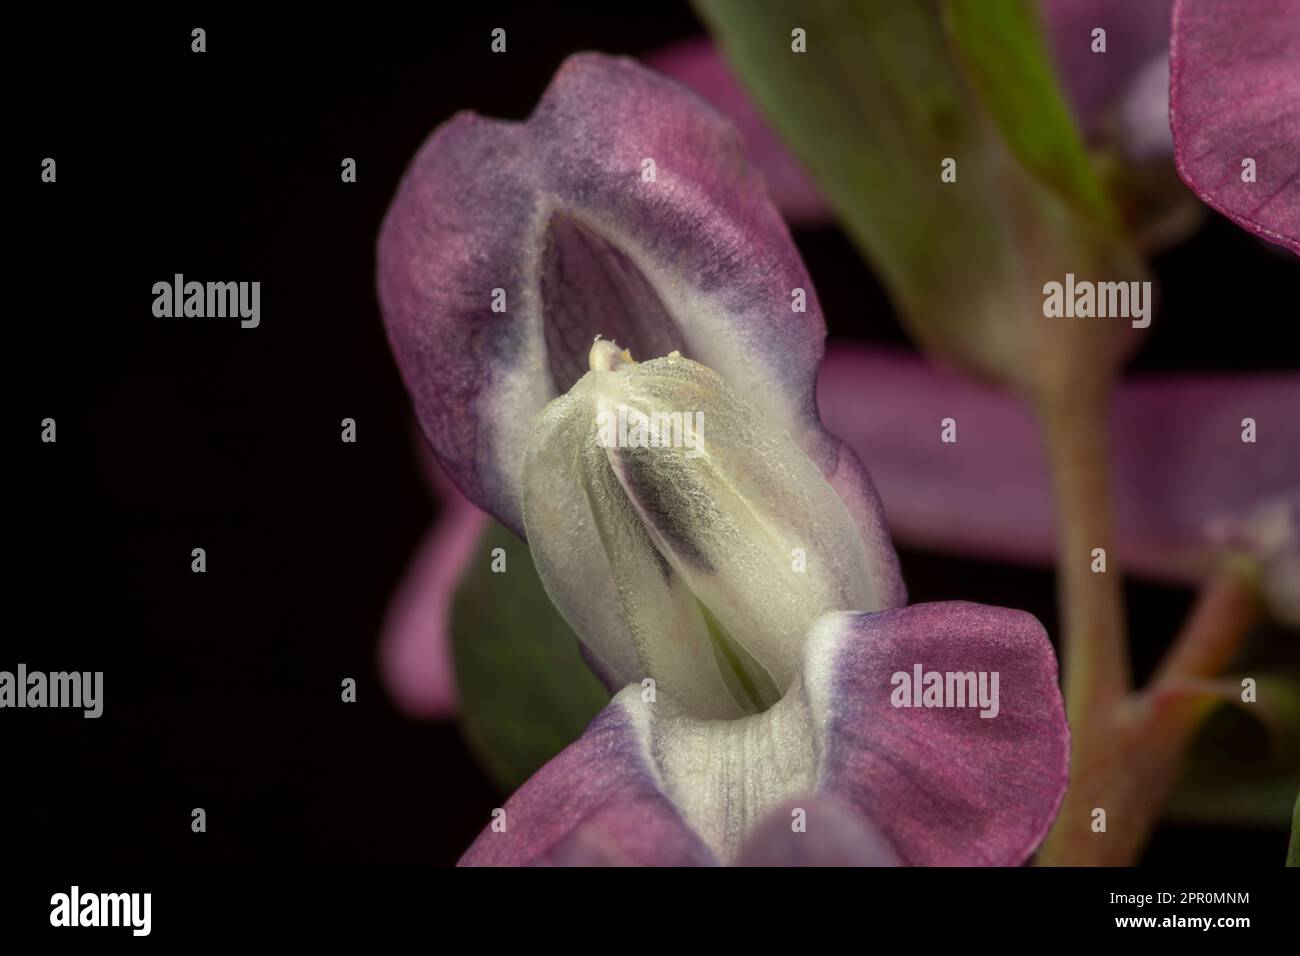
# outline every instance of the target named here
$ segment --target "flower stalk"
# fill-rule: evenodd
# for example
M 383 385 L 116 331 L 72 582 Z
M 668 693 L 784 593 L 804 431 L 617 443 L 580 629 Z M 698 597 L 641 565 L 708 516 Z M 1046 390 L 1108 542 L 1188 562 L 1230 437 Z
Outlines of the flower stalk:
M 1058 559 L 1061 614 L 1061 653 L 1065 700 L 1072 733 L 1071 780 L 1060 814 L 1037 857 L 1039 865 L 1130 865 L 1140 855 L 1176 781 L 1184 753 L 1200 723 L 1223 697 L 1223 687 L 1209 680 L 1227 665 L 1260 613 L 1256 592 L 1238 565 L 1230 563 L 1206 585 L 1197 604 L 1150 683 L 1140 691 L 1133 688 L 1128 650 L 1122 576 L 1114 562 L 1116 533 L 1113 517 L 1107 429 L 1110 380 L 1088 389 L 1060 387 L 1038 403 L 1039 421 L 1044 432 L 1060 520 Z M 1098 562 L 1098 548 L 1105 550 L 1104 572 Z

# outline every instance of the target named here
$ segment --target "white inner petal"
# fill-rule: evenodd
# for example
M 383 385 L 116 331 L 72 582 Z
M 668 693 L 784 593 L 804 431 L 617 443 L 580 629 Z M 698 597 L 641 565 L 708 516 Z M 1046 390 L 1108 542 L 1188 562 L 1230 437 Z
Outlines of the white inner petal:
M 639 687 L 629 687 L 615 697 L 613 704 L 628 712 L 642 745 L 644 758 L 656 775 L 659 786 L 674 803 L 683 818 L 724 863 L 734 862 L 746 837 L 773 809 L 790 797 L 818 791 L 821 781 L 835 655 L 846 633 L 842 614 L 827 614 L 810 629 L 799 676 L 782 699 L 765 712 L 730 720 L 696 719 L 663 694 L 651 702 Z
M 629 684 L 650 676 L 692 716 L 718 718 L 762 712 L 789 689 L 797 673 L 805 634 L 812 621 L 827 611 L 877 607 L 864 547 L 849 512 L 815 466 L 780 428 L 706 367 L 676 355 L 641 363 L 621 359 L 616 347 L 601 341 L 591 350 L 596 366 L 542 412 L 524 458 L 524 522 L 536 565 L 553 601 L 615 680 Z M 637 415 L 672 423 L 648 446 L 633 435 Z

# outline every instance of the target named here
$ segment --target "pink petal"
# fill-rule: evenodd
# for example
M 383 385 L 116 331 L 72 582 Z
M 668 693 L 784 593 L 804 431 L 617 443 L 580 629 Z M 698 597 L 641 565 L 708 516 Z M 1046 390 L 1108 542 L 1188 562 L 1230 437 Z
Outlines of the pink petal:
M 1049 478 L 1037 428 L 1020 401 L 901 352 L 837 346 L 823 364 L 819 395 L 824 421 L 870 462 L 894 537 L 910 545 L 939 551 L 1038 564 L 1054 561 L 1056 532 Z M 1112 416 L 1116 498 L 1122 566 L 1146 577 L 1174 582 L 1196 581 L 1220 552 L 1211 533 L 1222 519 L 1242 519 L 1259 505 L 1283 497 L 1300 479 L 1300 375 L 1258 372 L 1251 375 L 1137 375 L 1119 386 Z M 1243 418 L 1256 420 L 1257 442 L 1242 442 Z M 957 442 L 941 442 L 943 419 L 955 419 Z
M 457 701 L 450 629 L 451 608 L 457 585 L 475 551 L 488 518 L 465 499 L 443 474 L 421 441 L 422 470 L 441 502 L 437 519 L 422 541 L 390 603 L 379 646 L 381 676 L 395 705 L 410 717 L 429 719 L 448 717 L 455 712 Z
M 1054 653 L 1039 622 L 1024 612 L 961 602 L 943 602 L 869 614 L 828 615 L 815 625 L 809 643 L 823 642 L 833 655 L 821 792 L 843 799 L 869 820 L 907 865 L 1019 865 L 1036 849 L 1054 819 L 1068 781 L 1069 739 Z M 996 707 L 957 706 L 899 707 L 893 697 L 899 673 L 910 678 L 918 666 L 926 672 L 970 674 L 998 675 Z
M 1249 231 L 1300 254 L 1300 4 L 1294 0 L 1181 0 L 1175 5 L 1171 51 L 1171 114 L 1178 171 L 1186 183 L 1203 201 Z M 1255 160 L 1255 182 L 1243 182 L 1243 159 Z

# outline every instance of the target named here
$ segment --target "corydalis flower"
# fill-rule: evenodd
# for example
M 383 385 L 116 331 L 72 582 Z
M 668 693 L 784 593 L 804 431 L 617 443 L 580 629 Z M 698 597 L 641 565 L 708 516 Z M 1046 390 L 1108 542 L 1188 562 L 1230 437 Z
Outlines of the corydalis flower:
M 969 604 L 908 606 L 875 492 L 857 456 L 820 425 L 813 394 L 825 328 L 809 278 L 732 127 L 685 90 L 627 61 L 584 55 L 567 60 L 529 121 L 512 125 L 461 113 L 434 133 L 409 168 L 382 229 L 378 283 L 389 335 L 425 433 L 443 465 L 470 499 L 526 537 L 549 594 L 581 637 L 598 672 L 619 692 L 583 736 L 533 777 L 506 805 L 505 830 L 487 829 L 463 862 L 733 862 L 744 855 L 784 801 L 810 794 L 807 828 L 837 827 L 850 812 L 873 859 L 913 863 L 1019 863 L 1045 834 L 1064 790 L 1068 746 L 1054 659 L 1039 623 L 1023 613 Z M 970 706 L 899 708 L 890 703 L 894 676 L 919 664 L 932 673 L 1000 673 L 999 713 L 990 721 Z M 597 440 L 599 414 L 622 403 L 648 414 L 701 411 L 707 424 L 703 455 L 669 447 L 629 448 Z

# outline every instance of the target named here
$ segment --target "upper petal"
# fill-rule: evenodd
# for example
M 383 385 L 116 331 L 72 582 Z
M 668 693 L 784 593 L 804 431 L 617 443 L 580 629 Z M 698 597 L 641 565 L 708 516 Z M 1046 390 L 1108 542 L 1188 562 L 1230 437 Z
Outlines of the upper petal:
M 534 415 L 575 381 L 592 338 L 601 333 L 646 356 L 674 348 L 709 366 L 789 431 L 828 477 L 850 457 L 817 423 L 814 398 L 815 373 L 823 351 L 824 324 L 811 282 L 758 173 L 747 165 L 734 127 L 687 90 L 631 61 L 583 53 L 566 60 L 528 122 L 515 125 L 461 113 L 435 131 L 408 168 L 383 224 L 378 247 L 378 285 L 389 337 L 423 428 L 443 464 L 470 499 L 521 533 L 520 476 L 524 448 Z M 867 535 L 879 530 L 874 501 L 855 516 Z M 794 311 L 794 290 L 803 290 L 806 311 Z
M 1171 115 L 1177 166 L 1184 180 L 1203 201 L 1253 233 L 1300 254 L 1300 5 L 1293 0 L 1180 0 L 1175 4 L 1171 45 Z M 1253 160 L 1254 178 L 1245 181 L 1243 162 Z

